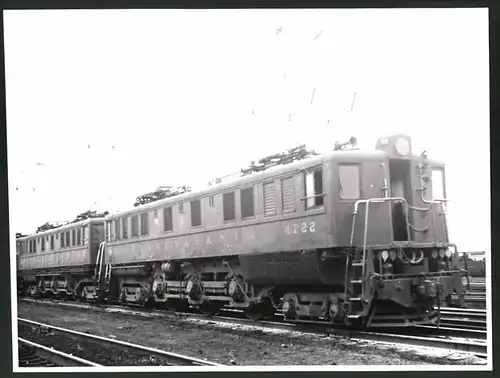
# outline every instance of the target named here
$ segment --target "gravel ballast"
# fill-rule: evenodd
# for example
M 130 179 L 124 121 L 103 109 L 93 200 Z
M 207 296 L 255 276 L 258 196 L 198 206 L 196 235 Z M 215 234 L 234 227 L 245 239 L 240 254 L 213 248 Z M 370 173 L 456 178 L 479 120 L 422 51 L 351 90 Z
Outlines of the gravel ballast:
M 200 320 L 137 316 L 126 311 L 116 312 L 107 312 L 89 307 L 78 308 L 20 301 L 18 305 L 18 317 L 73 330 L 111 338 L 228 365 L 402 365 L 431 364 L 448 365 L 485 364 L 486 360 L 466 354 L 431 348 L 405 347 L 395 344 L 384 344 L 351 340 L 336 336 L 321 336 L 281 330 L 271 330 L 250 326 L 225 324 L 210 320 Z M 62 339 L 60 335 L 34 331 L 31 326 L 19 326 L 19 336 L 107 366 L 152 365 L 161 365 L 161 361 L 153 360 L 147 355 L 126 356 L 121 352 L 79 344 L 70 338 Z

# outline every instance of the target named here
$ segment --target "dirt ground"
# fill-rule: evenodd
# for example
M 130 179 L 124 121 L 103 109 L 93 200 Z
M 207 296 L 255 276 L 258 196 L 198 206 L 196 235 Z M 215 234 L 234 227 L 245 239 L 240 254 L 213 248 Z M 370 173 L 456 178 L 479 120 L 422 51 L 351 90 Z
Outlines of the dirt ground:
M 405 348 L 395 345 L 353 341 L 335 336 L 304 335 L 296 332 L 284 331 L 275 332 L 242 325 L 221 326 L 215 322 L 153 317 L 149 318 L 123 313 L 112 313 L 34 303 L 18 302 L 18 316 L 24 318 L 60 327 L 125 341 L 224 364 L 249 365 L 393 365 L 437 364 L 442 365 L 461 364 L 485 364 L 486 361 L 466 354 L 454 353 L 444 350 L 430 353 L 428 348 Z M 139 356 L 131 361 L 117 359 L 111 360 L 107 365 L 160 365 L 155 361 L 148 363 L 147 356 Z M 65 351 L 57 343 L 57 339 L 49 339 L 47 335 L 39 334 L 36 340 L 28 335 L 27 339 Z M 100 363 L 91 357 L 80 354 L 79 356 Z
M 146 353 L 135 352 L 125 354 L 121 349 L 112 347 L 107 347 L 103 349 L 102 345 L 88 341 L 78 339 L 70 336 L 43 330 L 37 327 L 33 327 L 22 323 L 18 328 L 19 337 L 23 338 L 42 345 L 48 346 L 61 351 L 104 366 L 169 366 L 168 361 Z

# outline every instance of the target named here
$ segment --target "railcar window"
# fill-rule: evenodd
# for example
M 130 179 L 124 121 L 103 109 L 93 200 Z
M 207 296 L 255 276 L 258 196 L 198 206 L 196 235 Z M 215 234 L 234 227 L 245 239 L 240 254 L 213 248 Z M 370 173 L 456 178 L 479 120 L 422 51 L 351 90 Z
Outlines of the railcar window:
M 131 219 L 132 223 L 131 224 L 132 227 L 131 234 L 132 237 L 137 237 L 139 232 L 138 231 L 138 215 L 134 215 L 136 216 L 132 216 Z
M 305 189 L 306 205 L 306 209 L 321 206 L 323 205 L 323 179 L 322 170 L 315 170 L 308 172 L 304 172 Z
M 76 231 L 74 228 L 72 231 L 72 246 L 75 246 L 76 244 Z
M 209 196 L 209 205 L 210 207 L 214 207 L 214 196 Z
M 112 238 L 111 237 L 111 221 L 106 221 L 105 225 L 106 240 L 107 242 L 111 242 Z
M 114 220 L 115 230 L 115 240 L 120 240 L 120 219 L 116 219 Z
M 281 180 L 282 203 L 283 213 L 292 213 L 296 211 L 295 202 L 295 193 L 293 177 L 289 177 Z
M 253 187 L 242 189 L 240 193 L 241 218 L 246 218 L 255 216 L 254 215 L 254 187 L 252 186 Z
M 82 244 L 81 239 L 81 228 L 78 228 L 77 231 L 77 245 L 81 245 Z
M 224 221 L 230 221 L 235 219 L 235 195 L 234 191 L 229 193 L 224 193 L 223 196 L 223 217 Z
M 153 219 L 157 219 L 158 217 L 158 212 L 156 208 L 153 212 Z
M 124 217 L 123 219 L 122 217 L 122 237 L 123 239 L 127 239 L 128 237 L 128 217 Z
M 183 204 L 182 201 L 179 205 L 179 213 L 183 213 Z
M 164 219 L 164 232 L 173 231 L 173 216 L 172 207 L 168 207 L 163 209 Z
M 82 233 L 83 245 L 87 244 L 86 243 L 87 227 L 88 226 L 84 226 L 82 230 Z
M 67 231 L 66 234 L 66 240 L 65 244 L 68 248 L 69 247 L 71 246 L 70 241 L 70 231 Z
M 340 199 L 356 199 L 360 198 L 360 188 L 359 169 L 359 165 L 350 164 L 348 165 L 339 165 L 339 171 L 338 176 Z
M 432 199 L 444 199 L 445 197 L 444 182 L 444 173 L 442 169 L 438 168 L 434 168 L 431 173 L 432 189 Z
M 200 200 L 194 200 L 190 202 L 191 214 L 191 225 L 192 227 L 196 227 L 201 226 L 202 221 L 201 218 L 201 207 Z
M 60 242 L 61 240 L 61 249 L 64 248 L 65 248 L 65 242 L 64 233 L 61 233 Z
M 264 183 L 263 186 L 264 209 L 264 215 L 267 216 L 273 216 L 276 214 L 275 195 L 275 187 L 274 182 L 270 182 L 268 183 Z
M 140 214 L 141 226 L 141 236 L 148 235 L 148 214 L 147 212 L 145 213 Z
M 51 235 L 50 238 L 50 249 L 53 250 L 54 250 L 54 235 Z
M 41 251 L 44 252 L 45 250 L 45 237 L 42 237 L 41 240 Z

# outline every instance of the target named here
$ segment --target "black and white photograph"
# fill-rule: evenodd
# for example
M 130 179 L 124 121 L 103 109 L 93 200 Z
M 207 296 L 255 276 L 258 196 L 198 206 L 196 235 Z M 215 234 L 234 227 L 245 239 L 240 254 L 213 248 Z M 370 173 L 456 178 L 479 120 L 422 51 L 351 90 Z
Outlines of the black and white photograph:
M 492 371 L 489 37 L 488 8 L 360 9 L 89 9 L 3 10 L 11 285 L 13 372 L 88 372 L 431 371 Z

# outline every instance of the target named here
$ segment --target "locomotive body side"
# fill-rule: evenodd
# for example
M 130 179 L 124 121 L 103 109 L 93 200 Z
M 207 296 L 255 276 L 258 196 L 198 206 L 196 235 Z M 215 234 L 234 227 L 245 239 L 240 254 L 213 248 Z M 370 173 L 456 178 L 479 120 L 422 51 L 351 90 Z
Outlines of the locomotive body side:
M 233 184 L 225 185 L 202 192 L 184 195 L 138 207 L 123 213 L 109 215 L 106 219 L 106 226 L 108 250 L 112 250 L 111 264 L 126 264 L 134 261 L 147 262 L 166 258 L 174 260 L 254 254 L 293 250 L 304 248 L 323 248 L 332 244 L 331 222 L 326 219 L 324 206 L 307 211 L 303 208 L 303 176 L 296 166 L 258 176 Z M 241 192 L 250 189 L 249 216 L 242 215 Z M 264 186 L 268 196 L 272 197 L 273 203 L 264 215 Z M 198 214 L 198 226 L 192 226 L 192 206 L 199 206 Z M 304 163 L 303 169 L 310 169 L 310 166 L 322 167 L 322 160 Z M 232 216 L 224 215 L 224 201 L 232 203 Z M 289 209 L 283 210 L 283 198 L 281 190 L 283 181 L 287 191 L 285 201 Z M 286 229 L 290 237 L 282 237 Z M 171 209 L 172 214 L 168 215 L 166 209 Z M 226 195 L 233 195 L 232 202 Z M 127 237 L 124 239 L 124 226 Z
M 460 275 L 455 263 L 456 252 L 450 252 L 443 209 L 444 187 L 443 166 L 424 157 L 394 153 L 398 139 L 389 138 L 375 152 L 337 151 L 278 167 L 200 192 L 179 195 L 106 217 L 106 271 L 111 272 L 105 283 L 106 290 L 125 301 L 143 304 L 152 300 L 172 307 L 194 305 L 207 314 L 215 313 L 225 306 L 240 307 L 253 319 L 273 312 L 280 303 L 288 318 L 304 317 L 323 318 L 333 322 L 349 323 L 357 319 L 367 326 L 404 326 L 435 321 L 434 303 L 448 300 L 455 294 L 462 298 Z M 434 168 L 442 171 L 438 182 L 443 198 L 434 201 L 431 176 Z
M 168 281 L 169 277 L 175 277 L 182 263 L 183 283 L 170 282 L 168 286 L 174 291 L 173 296 L 179 298 L 191 281 L 199 280 L 202 274 L 214 275 L 207 284 L 213 287 L 213 298 L 226 302 L 233 302 L 227 292 L 228 276 L 244 275 L 248 285 L 269 280 L 269 276 L 256 274 L 250 256 L 259 256 L 265 267 L 278 267 L 273 276 L 277 281 L 288 282 L 287 275 L 282 273 L 283 259 L 278 268 L 279 256 L 266 264 L 266 255 L 270 253 L 316 248 L 320 249 L 332 244 L 331 217 L 325 217 L 325 206 L 316 206 L 306 211 L 304 203 L 305 187 L 316 190 L 304 181 L 304 171 L 322 170 L 323 158 L 314 158 L 300 163 L 274 169 L 227 184 L 219 185 L 200 193 L 191 193 L 145 205 L 124 213 L 106 217 L 107 245 L 107 262 L 113 266 L 113 276 L 118 277 L 122 297 L 129 301 L 144 301 L 151 293 L 150 276 L 155 277 L 153 286 L 158 287 L 158 282 Z M 317 187 L 323 199 L 323 176 L 319 174 Z M 316 281 L 316 274 L 303 275 L 306 280 Z M 165 302 L 170 294 L 166 293 L 162 298 Z M 163 300 L 155 296 L 156 301 Z
M 33 295 L 50 295 L 79 296 L 83 294 L 92 297 L 95 289 L 92 277 L 94 273 L 98 246 L 104 239 L 104 221 L 97 219 L 89 219 L 18 239 L 21 251 L 18 271 L 23 280 L 23 292 Z

